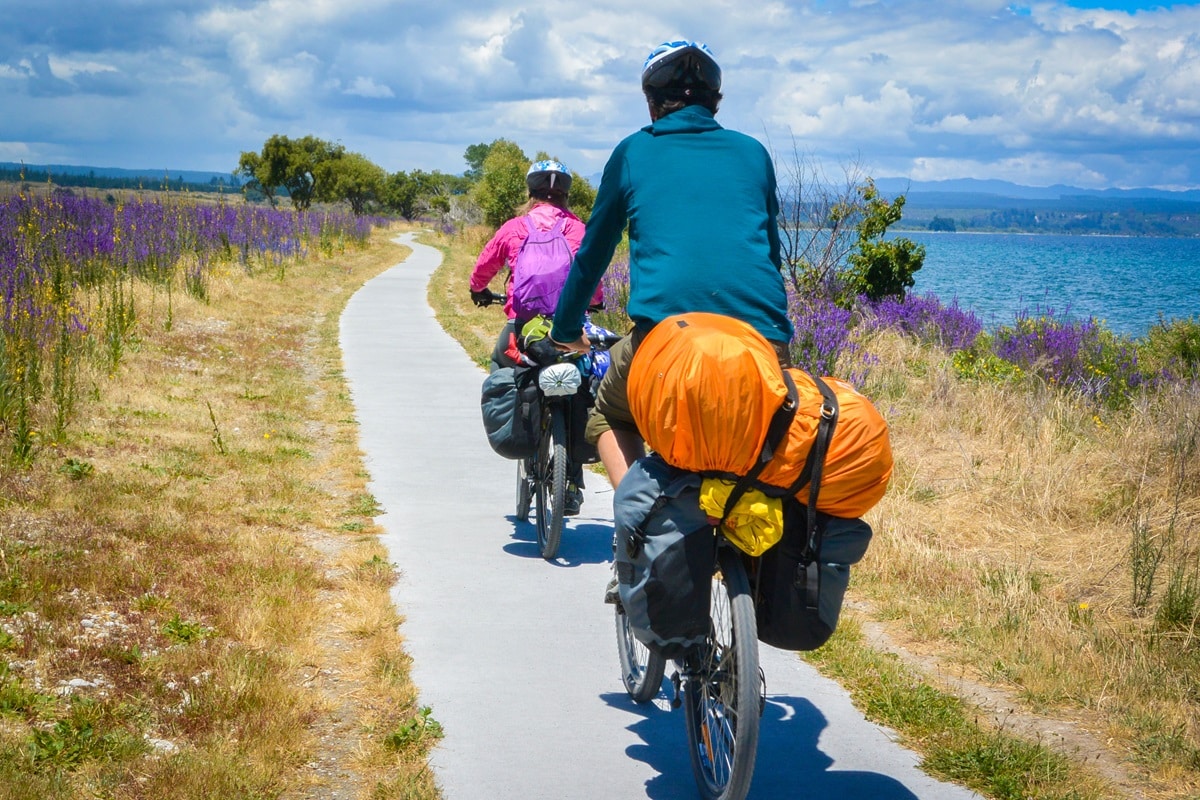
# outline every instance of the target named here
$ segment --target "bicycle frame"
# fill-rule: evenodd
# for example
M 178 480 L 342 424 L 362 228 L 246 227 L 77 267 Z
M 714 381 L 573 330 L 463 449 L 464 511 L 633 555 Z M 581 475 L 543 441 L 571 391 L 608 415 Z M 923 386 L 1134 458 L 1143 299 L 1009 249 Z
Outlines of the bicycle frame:
M 542 416 L 541 441 L 536 455 L 518 466 L 517 517 L 523 519 L 527 517 L 532 500 L 536 506 L 536 523 L 539 549 L 543 558 L 549 560 L 556 557 L 563 533 L 568 481 L 575 479 L 581 482 L 581 476 L 576 477 L 583 465 L 571 460 L 571 454 L 579 448 L 574 438 L 579 433 L 572 424 L 576 403 L 582 402 L 583 382 L 574 384 L 579 387 L 564 394 L 548 394 L 547 389 L 555 383 L 543 385 L 539 374 L 539 392 Z M 578 369 L 573 356 L 565 354 L 553 365 L 542 368 L 550 371 L 559 364 L 571 364 L 565 378 L 570 377 L 570 370 Z M 593 353 L 603 348 L 593 347 Z

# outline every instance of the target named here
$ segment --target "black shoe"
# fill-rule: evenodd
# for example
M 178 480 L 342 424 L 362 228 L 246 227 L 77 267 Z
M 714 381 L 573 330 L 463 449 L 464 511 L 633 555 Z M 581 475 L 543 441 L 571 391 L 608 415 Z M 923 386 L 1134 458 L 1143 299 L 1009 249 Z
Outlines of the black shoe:
M 581 490 L 577 488 L 568 487 L 564 499 L 564 516 L 575 516 L 580 513 L 583 500 L 583 494 Z

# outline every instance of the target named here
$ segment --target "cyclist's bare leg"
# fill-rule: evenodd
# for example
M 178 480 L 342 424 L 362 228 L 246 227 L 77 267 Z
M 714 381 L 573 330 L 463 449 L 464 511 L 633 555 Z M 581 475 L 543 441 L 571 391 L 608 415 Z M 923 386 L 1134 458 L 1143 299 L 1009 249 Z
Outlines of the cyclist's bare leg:
M 618 429 L 609 429 L 601 434 L 596 442 L 597 451 L 612 486 L 616 488 L 634 461 L 645 455 L 643 439 L 636 432 Z

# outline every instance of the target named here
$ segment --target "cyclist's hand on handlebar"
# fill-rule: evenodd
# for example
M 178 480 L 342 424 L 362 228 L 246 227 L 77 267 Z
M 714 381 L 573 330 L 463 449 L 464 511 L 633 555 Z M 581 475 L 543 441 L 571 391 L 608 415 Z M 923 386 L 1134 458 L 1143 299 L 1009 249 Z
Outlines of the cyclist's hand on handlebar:
M 586 335 L 581 335 L 579 339 L 569 343 L 565 343 L 559 342 L 550 337 L 555 347 L 562 351 L 569 352 L 589 353 L 591 344 Z
M 472 302 L 478 307 L 484 307 L 489 306 L 499 298 L 488 288 L 478 291 L 470 291 Z

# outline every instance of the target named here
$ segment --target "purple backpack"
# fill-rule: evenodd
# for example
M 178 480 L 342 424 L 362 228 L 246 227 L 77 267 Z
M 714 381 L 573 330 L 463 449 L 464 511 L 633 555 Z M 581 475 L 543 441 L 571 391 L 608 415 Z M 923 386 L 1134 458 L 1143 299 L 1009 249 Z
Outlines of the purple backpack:
M 513 312 L 517 319 L 527 320 L 539 314 L 549 316 L 553 314 L 573 259 L 571 249 L 562 231 L 564 218 L 560 217 L 549 231 L 540 231 L 529 217 L 525 218 L 528 234 L 512 265 L 513 279 L 511 290 Z

